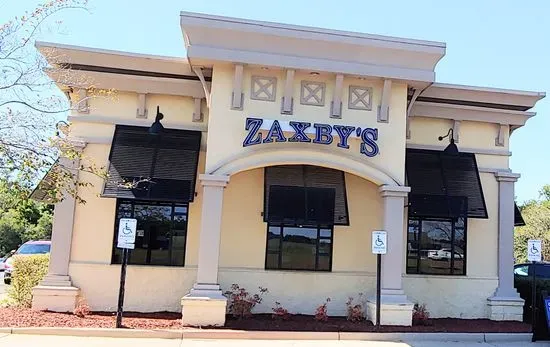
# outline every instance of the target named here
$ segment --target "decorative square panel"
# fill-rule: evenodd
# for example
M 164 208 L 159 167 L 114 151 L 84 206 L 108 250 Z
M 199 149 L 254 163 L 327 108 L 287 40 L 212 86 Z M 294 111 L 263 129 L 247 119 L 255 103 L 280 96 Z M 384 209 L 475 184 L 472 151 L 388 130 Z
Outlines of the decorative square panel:
M 301 81 L 301 86 L 300 103 L 305 105 L 324 106 L 325 100 L 325 91 L 326 87 L 325 83 L 320 82 L 306 81 Z
M 367 110 L 371 111 L 372 107 L 372 88 L 368 87 L 356 86 L 350 86 L 349 88 L 348 109 Z
M 277 79 L 274 77 L 252 76 L 251 83 L 251 91 L 250 98 L 255 100 L 270 101 L 275 101 L 276 97 L 276 89 Z

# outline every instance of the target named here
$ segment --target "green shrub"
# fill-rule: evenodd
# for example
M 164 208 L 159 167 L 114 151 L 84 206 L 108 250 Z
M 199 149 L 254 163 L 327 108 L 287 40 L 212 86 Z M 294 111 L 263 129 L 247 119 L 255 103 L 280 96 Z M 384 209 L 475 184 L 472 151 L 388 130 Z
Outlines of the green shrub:
M 19 256 L 15 256 L 13 264 L 14 270 L 12 274 L 11 285 L 8 291 L 8 295 L 14 305 L 21 307 L 31 307 L 32 301 L 32 288 L 36 286 L 45 276 L 48 270 L 49 258 L 49 254 L 41 254 L 39 255 Z

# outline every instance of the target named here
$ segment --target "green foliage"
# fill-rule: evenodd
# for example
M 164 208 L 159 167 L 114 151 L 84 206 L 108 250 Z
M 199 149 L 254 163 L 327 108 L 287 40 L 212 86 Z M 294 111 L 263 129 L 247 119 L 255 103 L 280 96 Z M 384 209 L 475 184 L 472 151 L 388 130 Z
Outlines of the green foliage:
M 545 185 L 540 191 L 541 200 L 532 200 L 519 207 L 526 224 L 527 225 L 515 228 L 514 237 L 514 255 L 516 263 L 527 262 L 527 253 L 526 248 L 528 239 L 541 239 L 543 244 L 543 259 L 550 262 L 550 185 Z
M 18 184 L 8 183 L 5 179 L 0 179 L 0 256 L 16 248 L 21 244 L 29 240 L 50 239 L 52 227 L 52 207 L 41 203 L 36 202 L 28 198 L 30 192 L 27 188 Z
M 4 214 L 0 220 L 0 254 L 4 255 L 8 253 L 9 251 L 14 250 L 22 243 L 21 236 L 24 232 L 24 227 L 14 217 L 7 214 Z
M 47 273 L 49 261 L 49 254 L 41 254 L 39 255 L 15 256 L 13 264 L 14 270 L 12 277 L 11 285 L 8 291 L 9 298 L 13 304 L 19 307 L 31 307 L 32 301 L 32 288 L 36 286 L 44 278 Z

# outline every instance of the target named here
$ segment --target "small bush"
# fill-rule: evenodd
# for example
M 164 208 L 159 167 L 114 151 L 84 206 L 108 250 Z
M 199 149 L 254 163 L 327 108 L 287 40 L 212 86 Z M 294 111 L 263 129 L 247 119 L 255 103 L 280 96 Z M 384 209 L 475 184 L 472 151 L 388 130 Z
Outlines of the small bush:
M 83 297 L 80 297 L 74 310 L 72 313 L 78 317 L 83 318 L 90 314 L 91 311 L 89 306 L 86 301 Z
M 420 305 L 415 303 L 413 311 L 413 324 L 418 325 L 428 325 L 429 323 L 429 318 L 430 316 L 425 304 Z
M 327 298 L 325 302 L 321 305 L 316 308 L 315 313 L 314 319 L 317 321 L 325 322 L 328 321 L 327 308 L 328 303 L 330 302 L 330 298 Z
M 49 258 L 49 254 L 41 254 L 39 255 L 17 256 L 14 257 L 13 266 L 14 270 L 12 274 L 11 285 L 8 292 L 9 297 L 15 306 L 29 308 L 32 304 L 32 288 L 38 285 L 40 281 L 44 278 L 48 270 Z
M 233 317 L 241 319 L 250 316 L 252 310 L 256 305 L 261 303 L 263 294 L 269 291 L 265 288 L 259 287 L 259 293 L 252 295 L 244 288 L 242 288 L 237 284 L 232 284 L 231 290 L 225 292 L 224 294 L 228 297 L 229 303 L 228 307 L 229 313 L 233 315 Z
M 273 319 L 286 320 L 288 320 L 291 316 L 291 315 L 288 311 L 288 310 L 281 306 L 280 302 L 275 302 L 275 307 L 272 308 L 273 313 L 272 316 Z
M 347 320 L 353 322 L 358 322 L 362 321 L 366 319 L 365 310 L 365 300 L 362 299 L 363 294 L 359 292 L 357 301 L 355 304 L 354 301 L 355 301 L 353 297 L 349 297 L 346 303 L 347 309 Z

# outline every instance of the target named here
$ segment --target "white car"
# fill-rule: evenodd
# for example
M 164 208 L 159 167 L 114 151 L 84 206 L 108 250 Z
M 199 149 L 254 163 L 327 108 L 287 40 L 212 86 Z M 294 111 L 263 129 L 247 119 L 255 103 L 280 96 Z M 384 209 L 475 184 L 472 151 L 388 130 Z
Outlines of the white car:
M 428 258 L 432 259 L 433 260 L 450 260 L 451 258 L 451 249 L 447 248 L 445 248 L 438 250 L 434 250 L 428 251 Z M 455 259 L 461 259 L 463 258 L 462 254 L 459 253 L 455 251 L 454 253 L 455 255 Z

